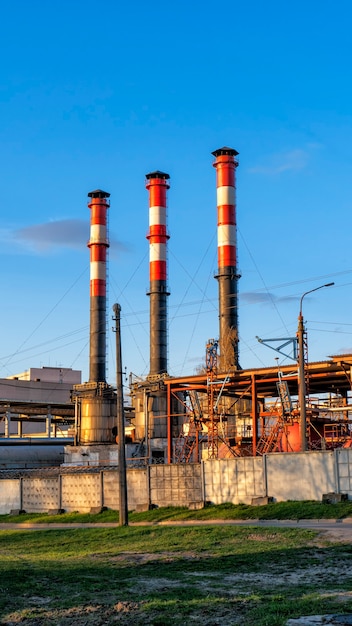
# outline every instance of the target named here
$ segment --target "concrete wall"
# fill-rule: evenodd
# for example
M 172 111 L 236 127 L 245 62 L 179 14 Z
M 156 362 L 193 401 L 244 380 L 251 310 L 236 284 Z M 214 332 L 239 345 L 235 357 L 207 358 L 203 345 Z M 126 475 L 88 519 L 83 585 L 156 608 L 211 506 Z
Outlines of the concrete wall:
M 128 506 L 129 510 L 135 510 L 140 507 L 143 508 L 148 508 L 149 504 L 148 495 L 149 491 L 148 487 L 149 481 L 147 468 L 143 469 L 132 469 L 127 471 L 127 480 Z M 103 472 L 103 498 L 102 505 L 110 509 L 119 510 L 119 480 L 118 471 Z
M 265 491 L 264 466 L 262 457 L 248 457 L 219 460 L 210 460 L 204 462 L 204 478 L 205 500 L 217 504 L 229 502 L 236 504 L 241 503 L 250 504 L 253 497 L 259 497 L 265 495 Z
M 52 509 L 60 509 L 60 482 L 57 477 L 47 478 L 39 478 L 33 477 L 31 478 L 22 478 L 22 506 L 17 508 L 21 508 L 27 512 L 46 512 Z
M 21 509 L 21 479 L 5 479 L 0 481 L 0 514 L 8 514 L 12 510 Z
M 352 500 L 352 449 L 340 449 L 335 451 L 336 459 L 336 484 L 337 482 L 336 491 L 343 493 L 348 493 Z
M 61 477 L 62 485 L 61 489 L 62 493 L 61 498 L 61 508 L 68 512 L 88 512 L 93 508 L 98 508 L 103 506 L 102 499 L 103 495 L 102 482 L 102 473 L 78 473 L 76 474 L 63 474 Z
M 155 465 L 144 468 L 127 469 L 128 509 L 133 510 L 150 506 L 189 506 L 207 502 L 218 504 L 228 502 L 250 504 L 253 498 L 271 496 L 275 501 L 296 500 L 312 500 L 321 501 L 323 494 L 332 492 L 345 493 L 352 500 L 352 448 L 333 451 L 323 451 L 289 454 L 270 454 L 263 457 L 252 457 L 205 461 L 201 464 Z M 0 480 L 0 514 L 7 514 L 13 509 L 22 509 L 28 512 L 43 512 L 52 509 L 85 512 L 105 506 L 114 510 L 119 510 L 119 481 L 118 470 L 111 469 L 106 471 L 87 472 L 79 471 L 52 477 L 30 477 Z
M 291 454 L 273 454 L 265 456 L 267 492 L 265 495 L 272 496 L 276 501 L 299 500 L 316 500 L 321 501 L 323 494 L 337 491 L 335 464 L 335 455 L 334 451 L 322 452 L 317 451 Z M 347 454 L 349 462 L 346 464 L 352 468 L 352 455 L 350 450 L 344 450 Z M 352 498 L 352 489 L 350 492 Z
M 187 506 L 192 502 L 203 502 L 202 472 L 200 464 L 179 464 L 175 465 L 155 465 L 150 466 L 150 503 L 159 506 Z

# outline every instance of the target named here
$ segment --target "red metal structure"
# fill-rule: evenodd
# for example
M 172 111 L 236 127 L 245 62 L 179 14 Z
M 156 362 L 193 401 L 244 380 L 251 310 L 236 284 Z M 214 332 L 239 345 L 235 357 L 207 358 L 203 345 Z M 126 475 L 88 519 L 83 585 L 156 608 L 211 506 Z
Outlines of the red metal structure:
M 209 458 L 220 458 L 224 456 L 254 456 L 272 452 L 288 452 L 305 451 L 300 433 L 304 433 L 308 449 L 325 449 L 348 444 L 351 438 L 349 395 L 351 391 L 352 354 L 333 358 L 323 363 L 308 363 L 306 334 L 303 327 L 299 356 L 303 363 L 300 368 L 295 354 L 295 365 L 284 366 L 280 372 L 274 367 L 242 370 L 239 364 L 238 305 L 238 273 L 236 231 L 236 174 L 238 151 L 225 146 L 213 152 L 217 192 L 217 230 L 219 306 L 219 357 L 214 342 L 208 342 L 204 372 L 198 375 L 171 379 L 167 374 L 167 250 L 166 199 L 169 175 L 157 170 L 146 175 L 149 201 L 150 287 L 150 374 L 144 382 L 135 382 L 132 393 L 137 410 L 135 420 L 138 437 L 156 441 L 167 438 L 168 462 L 190 462 L 199 460 L 201 453 Z M 333 414 L 333 404 L 338 407 L 340 414 Z M 306 392 L 302 394 L 302 381 L 304 379 Z M 136 396 L 143 399 L 144 410 L 139 409 L 142 403 Z M 298 374 L 300 369 L 304 372 L 304 378 Z M 293 340 L 289 337 L 284 345 Z
M 238 401 L 248 400 L 248 416 L 241 415 L 239 419 L 246 418 L 250 424 L 247 437 L 239 435 L 232 441 L 226 441 L 236 456 L 255 456 L 270 452 L 300 452 L 300 438 L 299 429 L 300 413 L 297 404 L 299 385 L 298 368 L 287 364 L 278 372 L 276 367 L 260 368 L 234 371 L 226 378 L 220 373 L 212 374 L 213 398 L 219 397 L 220 391 L 233 409 Z M 327 361 L 306 364 L 309 378 L 310 397 L 307 401 L 307 433 L 308 449 L 333 449 L 337 447 L 349 446 L 351 441 L 351 419 L 352 405 L 348 404 L 351 387 L 352 354 L 333 356 Z M 171 429 L 173 418 L 171 410 L 173 396 L 186 395 L 196 391 L 199 398 L 207 403 L 209 384 L 209 374 L 205 371 L 200 375 L 178 378 L 167 378 L 164 382 L 167 389 L 168 407 L 169 443 L 168 462 L 173 462 Z M 277 386 L 282 382 L 283 376 L 292 401 L 292 409 L 289 413 L 285 412 Z M 203 420 L 207 422 L 212 415 L 203 416 Z

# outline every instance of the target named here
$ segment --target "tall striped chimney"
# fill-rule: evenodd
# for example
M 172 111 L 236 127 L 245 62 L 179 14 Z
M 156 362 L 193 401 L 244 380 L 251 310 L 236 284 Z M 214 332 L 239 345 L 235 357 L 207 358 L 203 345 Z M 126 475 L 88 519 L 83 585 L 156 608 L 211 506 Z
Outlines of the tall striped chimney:
M 150 375 L 162 374 L 167 372 L 167 297 L 169 293 L 167 289 L 167 242 L 168 238 L 166 221 L 167 195 L 169 175 L 160 171 L 155 171 L 146 175 L 146 187 L 149 191 L 149 231 L 147 235 L 150 251 L 150 286 L 148 294 L 150 299 Z
M 232 368 L 239 368 L 238 331 L 238 282 L 239 276 L 237 268 L 236 215 L 236 199 L 235 172 L 238 162 L 236 158 L 239 153 L 235 149 L 224 147 L 212 152 L 215 158 L 213 165 L 216 170 L 217 192 L 218 234 L 218 270 L 217 277 L 219 288 L 219 327 L 220 369 L 225 372 Z
M 109 200 L 110 194 L 99 189 L 88 193 L 88 197 L 92 200 L 87 204 L 91 211 L 90 232 L 90 239 L 88 243 L 90 250 L 90 345 L 89 382 L 106 382 L 106 266 L 107 250 L 109 246 L 107 234 L 107 210 L 109 207 Z

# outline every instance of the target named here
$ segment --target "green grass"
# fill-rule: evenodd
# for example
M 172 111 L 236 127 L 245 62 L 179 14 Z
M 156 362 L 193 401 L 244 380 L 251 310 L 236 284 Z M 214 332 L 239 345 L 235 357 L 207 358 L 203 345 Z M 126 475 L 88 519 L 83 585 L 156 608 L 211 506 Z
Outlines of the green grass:
M 332 544 L 312 530 L 249 526 L 207 525 L 189 527 L 143 526 L 128 527 L 44 529 L 37 532 L 21 530 L 0 530 L 0 625 L 20 624 L 24 626 L 109 626 L 117 623 L 125 625 L 176 625 L 201 624 L 207 626 L 238 624 L 261 626 L 283 626 L 289 617 L 328 613 L 352 613 L 351 570 L 352 545 L 348 544 Z
M 254 506 L 242 504 L 234 505 L 230 503 L 219 505 L 209 505 L 197 511 L 191 511 L 185 507 L 176 508 L 172 507 L 157 509 L 140 513 L 134 513 L 130 516 L 132 521 L 139 522 L 154 522 L 168 520 L 214 520 L 218 519 L 231 520 L 244 520 L 248 519 L 269 520 L 288 520 L 311 519 L 340 519 L 352 516 L 352 502 L 343 502 L 335 504 L 329 504 L 313 501 L 295 502 L 285 502 L 273 503 L 261 506 Z
M 147 511 L 138 513 L 134 512 L 129 512 L 129 522 L 156 523 L 164 521 L 175 521 L 198 520 L 206 521 L 219 519 L 228 520 L 283 520 L 316 519 L 341 519 L 352 516 L 352 502 L 348 501 L 335 504 L 329 504 L 313 501 L 295 502 L 277 502 L 261 506 L 252 506 L 243 504 L 235 505 L 230 503 L 219 505 L 209 505 L 200 510 L 192 511 L 185 507 L 173 507 L 157 508 Z M 64 513 L 57 516 L 40 513 L 22 514 L 18 516 L 0 515 L 0 524 L 8 522 L 15 523 L 33 522 L 40 523 L 85 523 L 104 522 L 118 523 L 118 511 L 107 510 L 97 514 Z

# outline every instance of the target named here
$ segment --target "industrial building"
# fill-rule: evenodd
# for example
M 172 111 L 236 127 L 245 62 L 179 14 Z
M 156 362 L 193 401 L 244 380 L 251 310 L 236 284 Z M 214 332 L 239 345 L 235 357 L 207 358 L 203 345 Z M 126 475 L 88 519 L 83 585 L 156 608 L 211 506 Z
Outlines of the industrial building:
M 32 368 L 21 373 L 0 380 L 0 468 L 49 466 L 62 463 L 64 458 L 64 448 L 65 444 L 74 442 L 75 424 L 75 407 L 72 403 L 71 395 L 73 385 L 81 382 L 81 372 L 70 368 L 54 367 L 43 367 L 41 368 Z
M 146 174 L 146 186 L 149 196 L 149 270 L 150 340 L 149 373 L 144 379 L 130 378 L 130 405 L 125 408 L 125 429 L 127 465 L 195 463 L 205 459 L 255 457 L 274 452 L 286 453 L 310 450 L 330 450 L 351 446 L 350 413 L 352 406 L 350 398 L 352 355 L 331 356 L 326 362 L 308 363 L 307 336 L 301 311 L 296 336 L 280 341 L 292 347 L 292 363 L 281 367 L 242 369 L 240 363 L 238 321 L 238 284 L 240 279 L 237 258 L 236 195 L 236 172 L 238 165 L 238 151 L 225 146 L 213 152 L 217 195 L 217 265 L 219 332 L 218 339 L 205 340 L 204 369 L 198 375 L 171 377 L 168 373 L 168 283 L 167 244 L 169 237 L 167 225 L 167 195 L 170 188 L 170 175 L 158 170 Z M 58 423 L 60 416 L 70 425 L 65 434 L 73 437 L 65 447 L 65 467 L 118 465 L 117 442 L 121 434 L 117 428 L 116 390 L 106 382 L 107 301 L 106 293 L 107 269 L 109 193 L 98 189 L 89 193 L 90 225 L 90 342 L 89 381 L 85 383 L 75 379 L 75 373 L 67 369 L 55 372 L 62 380 L 55 381 L 63 390 L 59 400 L 53 389 L 50 397 L 42 396 L 46 436 L 50 437 L 52 424 Z M 16 398 L 10 395 L 5 383 L 2 387 L 3 431 L 0 435 L 4 438 L 11 436 L 6 415 L 17 415 L 19 438 L 24 435 L 24 425 L 32 407 L 32 387 L 24 385 L 40 385 L 42 395 L 50 383 L 46 377 L 50 368 L 42 368 L 12 378 L 18 393 L 24 393 L 17 399 L 29 406 L 14 407 Z M 63 403 L 60 411 L 54 402 Z M 312 291 L 331 285 L 320 285 Z
M 238 323 L 238 282 L 240 278 L 237 261 L 236 208 L 236 170 L 238 166 L 238 152 L 227 146 L 213 152 L 216 174 L 218 267 L 217 271 L 219 312 L 219 339 L 206 342 L 203 373 L 193 376 L 171 377 L 167 375 L 167 334 L 165 328 L 167 313 L 167 256 L 166 252 L 167 234 L 165 211 L 169 175 L 158 172 L 147 175 L 147 187 L 150 193 L 150 294 L 153 298 L 150 308 L 150 373 L 143 382 L 137 379 L 131 383 L 131 395 L 134 412 L 135 440 L 146 443 L 145 449 L 149 462 L 183 463 L 228 457 L 257 456 L 272 452 L 295 452 L 310 449 L 323 450 L 350 445 L 351 437 L 349 414 L 350 403 L 352 355 L 335 356 L 323 363 L 308 363 L 308 349 L 307 336 L 301 311 L 299 315 L 297 336 L 280 340 L 277 348 L 290 344 L 292 349 L 292 364 L 281 368 L 274 367 L 243 370 L 240 365 Z
M 0 380 L 1 395 L 0 400 L 0 434 L 3 443 L 8 438 L 12 439 L 30 436 L 53 438 L 68 436 L 68 431 L 74 429 L 74 408 L 72 404 L 71 395 L 73 385 L 81 382 L 81 372 L 70 368 L 52 367 L 43 367 L 41 368 L 32 368 L 21 373 Z

